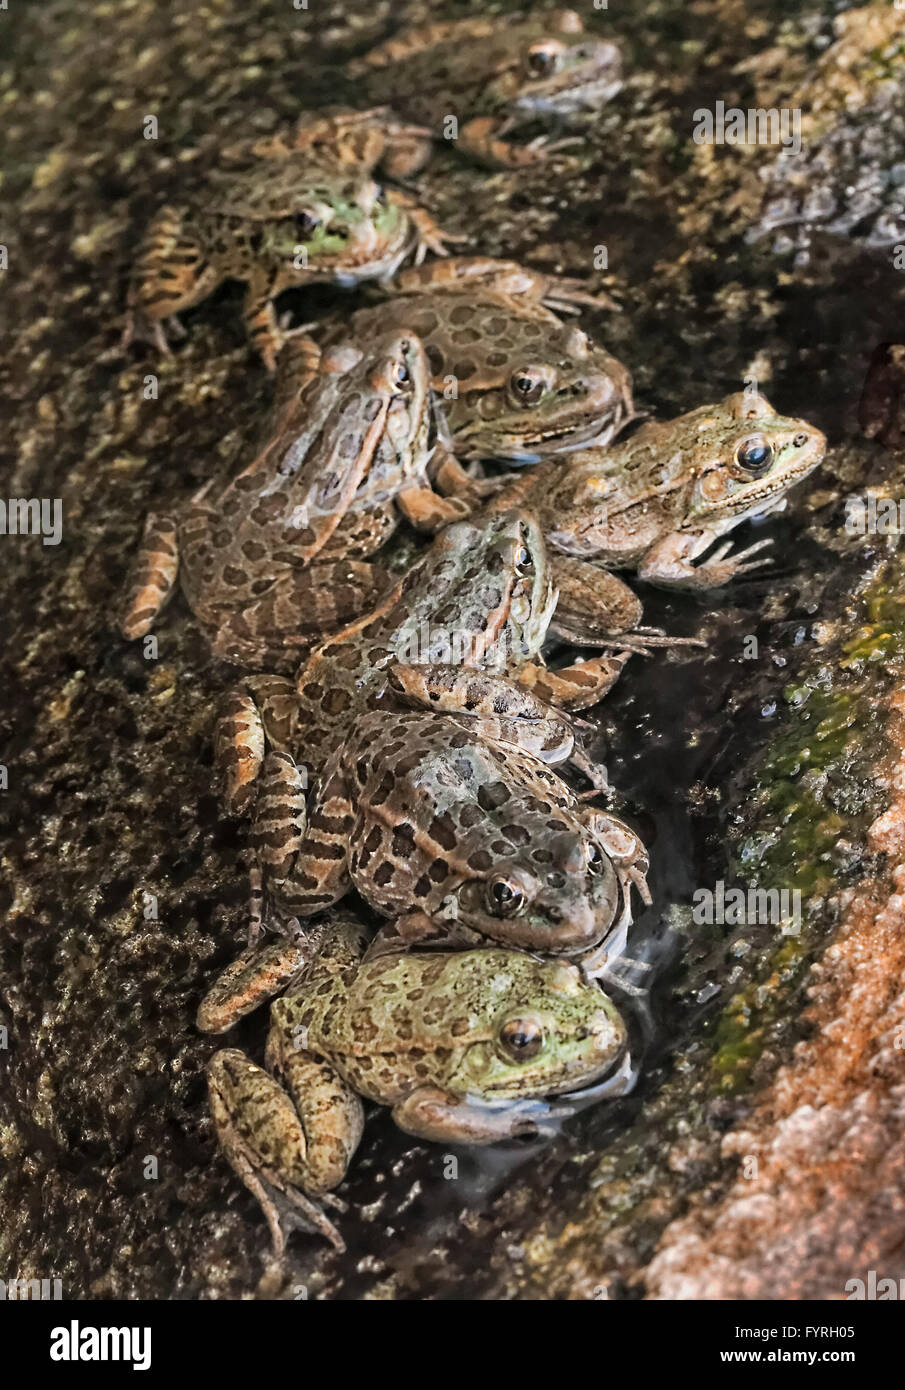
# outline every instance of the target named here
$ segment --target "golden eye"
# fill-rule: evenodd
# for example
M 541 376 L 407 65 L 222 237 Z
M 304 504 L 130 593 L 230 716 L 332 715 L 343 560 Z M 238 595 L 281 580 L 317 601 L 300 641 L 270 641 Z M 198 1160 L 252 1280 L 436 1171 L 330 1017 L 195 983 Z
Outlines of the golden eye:
M 497 879 L 488 884 L 486 895 L 488 909 L 491 915 L 498 917 L 508 917 L 514 915 L 521 909 L 525 902 L 525 894 L 519 885 L 506 879 Z
M 531 75 L 538 77 L 546 77 L 552 75 L 557 69 L 559 50 L 553 47 L 537 44 L 530 49 L 527 56 L 527 68 Z
M 501 1046 L 510 1057 L 519 1062 L 529 1060 L 537 1056 L 543 1047 L 544 1039 L 543 1027 L 535 1020 L 526 1018 L 507 1020 L 500 1029 L 499 1038 Z
M 737 447 L 735 456 L 737 465 L 745 472 L 753 477 L 760 477 L 768 472 L 774 461 L 774 450 L 762 435 L 756 435 L 745 440 Z
M 532 374 L 528 371 L 521 370 L 513 373 L 510 383 L 514 395 L 520 404 L 534 404 L 542 397 L 546 383 L 544 379 Z

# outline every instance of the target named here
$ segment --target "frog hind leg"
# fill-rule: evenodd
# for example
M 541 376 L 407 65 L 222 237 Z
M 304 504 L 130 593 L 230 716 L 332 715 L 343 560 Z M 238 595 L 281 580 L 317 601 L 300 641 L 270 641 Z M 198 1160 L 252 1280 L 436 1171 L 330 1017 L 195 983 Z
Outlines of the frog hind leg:
M 178 527 L 174 517 L 160 514 L 150 514 L 147 518 L 141 541 L 130 571 L 126 597 L 119 623 L 121 633 L 129 641 L 145 636 L 150 630 L 155 620 L 174 593 L 179 568 Z
M 340 763 L 341 751 L 328 765 L 310 811 L 305 835 L 278 896 L 280 906 L 300 917 L 308 917 L 331 906 L 340 900 L 352 888 L 349 873 L 349 846 L 354 820 L 353 809 Z
M 619 678 L 626 662 L 632 654 L 632 650 L 625 650 L 552 670 L 538 661 L 527 662 L 518 673 L 518 683 L 536 694 L 538 698 L 559 709 L 574 712 L 592 707 L 606 695 Z
M 612 572 L 593 562 L 567 555 L 551 555 L 549 559 L 553 581 L 560 595 L 551 624 L 552 632 L 578 645 L 617 640 L 619 636 L 636 628 L 641 621 L 643 610 L 641 602 L 629 587 Z
M 132 341 L 138 323 L 150 328 L 155 342 L 163 352 L 169 351 L 161 322 L 198 303 L 212 293 L 223 277 L 207 258 L 200 243 L 184 225 L 182 214 L 173 206 L 165 206 L 156 214 L 143 237 L 130 283 L 127 325 L 123 338 L 124 349 Z
M 222 776 L 225 802 L 232 815 L 243 815 L 250 807 L 265 754 L 266 741 L 281 749 L 291 743 L 298 717 L 298 697 L 294 684 L 283 676 L 268 674 L 247 679 L 227 693 L 215 733 L 215 762 Z
M 570 756 L 573 745 L 572 725 L 547 703 L 509 679 L 476 669 L 438 663 L 425 665 L 396 663 L 387 671 L 387 684 L 397 698 L 407 705 L 474 718 L 478 732 L 484 737 L 512 744 L 549 762 L 563 761 Z
M 543 1101 L 515 1102 L 504 1107 L 490 1107 L 465 1101 L 436 1087 L 425 1086 L 416 1089 L 393 1107 L 392 1114 L 397 1125 L 405 1132 L 430 1141 L 483 1145 L 517 1137 L 533 1137 L 543 1129 L 543 1119 L 551 1112 Z
M 345 1246 L 340 1233 L 308 1193 L 328 1201 L 329 1186 L 340 1182 L 345 1170 L 337 1174 L 335 1136 L 329 1132 L 325 1145 L 313 1126 L 310 1136 L 289 1094 L 274 1078 L 235 1049 L 223 1049 L 214 1055 L 207 1066 L 212 1115 L 220 1144 L 231 1166 L 260 1203 L 270 1229 L 275 1255 L 282 1258 L 291 1229 L 297 1228 L 322 1234 L 340 1252 Z M 330 1087 L 339 1088 L 328 1067 L 300 1053 L 293 1071 L 293 1080 L 309 1097 L 305 1108 L 316 1113 L 322 1107 L 330 1114 Z M 343 1087 L 342 1110 L 350 1129 L 347 1144 L 350 1158 L 361 1134 L 361 1102 Z M 321 1084 L 329 1091 L 325 1100 L 320 1093 Z
M 309 953 L 306 943 L 279 939 L 261 947 L 250 947 L 221 972 L 202 1000 L 196 1018 L 196 1025 L 201 1032 L 208 1034 L 223 1034 L 263 1003 L 281 993 L 308 961 Z
M 320 563 L 307 570 L 285 576 L 275 583 L 267 594 L 243 607 L 220 616 L 211 643 L 215 656 L 248 667 L 266 668 L 282 674 L 294 672 L 310 647 L 327 635 L 340 629 L 370 610 L 387 589 L 388 577 L 382 567 L 362 561 L 343 560 Z
M 262 763 L 254 809 L 251 848 L 258 862 L 264 869 L 268 888 L 279 893 L 290 875 L 294 861 L 304 841 L 307 817 L 306 808 L 308 778 L 304 769 L 300 769 L 288 752 L 272 751 L 267 753 Z

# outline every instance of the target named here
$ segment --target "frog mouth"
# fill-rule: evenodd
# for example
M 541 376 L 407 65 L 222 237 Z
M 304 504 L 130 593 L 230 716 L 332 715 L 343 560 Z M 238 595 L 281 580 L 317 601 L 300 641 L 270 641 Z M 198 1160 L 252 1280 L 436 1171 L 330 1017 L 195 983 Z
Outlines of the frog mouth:
M 778 496 L 791 488 L 795 483 L 815 469 L 821 461 L 821 455 L 803 459 L 799 463 L 787 465 L 779 470 L 774 478 L 754 481 L 747 485 L 738 493 L 715 509 L 718 513 L 731 514 L 742 512 L 754 516 Z
M 608 444 L 624 423 L 624 412 L 620 407 L 613 410 L 608 416 L 570 428 L 539 430 L 531 434 L 521 433 L 517 436 L 503 436 L 509 443 L 499 442 L 500 457 L 515 465 L 533 463 L 550 453 L 563 454 L 585 447 Z

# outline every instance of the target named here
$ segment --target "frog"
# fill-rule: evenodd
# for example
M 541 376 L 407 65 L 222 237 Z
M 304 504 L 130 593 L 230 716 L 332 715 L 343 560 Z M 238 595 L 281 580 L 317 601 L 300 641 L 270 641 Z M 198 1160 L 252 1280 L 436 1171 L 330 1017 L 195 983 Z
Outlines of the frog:
M 826 450 L 826 436 L 810 422 L 779 414 L 760 391 L 748 388 L 669 420 L 645 422 L 634 434 L 606 448 L 578 449 L 556 464 L 543 463 L 529 475 L 512 479 L 487 506 L 492 508 L 530 507 L 537 515 L 545 535 L 553 578 L 561 595 L 550 630 L 575 645 L 612 640 L 627 646 L 645 643 L 639 599 L 611 570 L 632 570 L 640 580 L 663 588 L 696 592 L 719 587 L 768 563 L 771 538 L 764 538 L 733 554 L 731 540 L 718 545 L 711 555 L 700 558 L 714 543 L 744 521 L 785 507 L 787 492 L 820 465 Z
M 178 329 L 177 314 L 205 300 L 224 280 L 235 279 L 247 284 L 243 317 L 250 339 L 268 370 L 274 371 L 279 351 L 297 330 L 285 327 L 277 315 L 275 300 L 284 290 L 321 281 L 352 288 L 366 280 L 389 278 L 410 254 L 420 261 L 428 250 L 444 256 L 446 236 L 409 193 L 383 187 L 371 177 L 369 157 L 360 166 L 339 159 L 318 164 L 303 150 L 282 157 L 247 159 L 239 167 L 215 169 L 204 192 L 185 206 L 165 205 L 155 215 L 142 239 L 129 289 L 129 312 L 123 347 L 140 331 L 165 355 L 171 352 L 162 323 L 169 318 Z
M 321 1234 L 338 1250 L 345 1249 L 342 1234 L 323 1208 L 346 1209 L 334 1193 L 345 1177 L 363 1133 L 363 1099 L 389 1108 L 402 1131 L 433 1143 L 486 1145 L 553 1131 L 556 1099 L 613 1078 L 612 1094 L 623 1094 L 629 1045 L 625 1021 L 612 1000 L 576 966 L 492 947 L 460 951 L 367 957 L 367 933 L 353 916 L 336 912 L 319 929 L 315 950 L 275 943 L 268 951 L 290 970 L 284 993 L 272 1005 L 264 1069 L 235 1047 L 221 1048 L 210 1059 L 207 1070 L 211 1109 L 220 1144 L 231 1165 L 262 1206 L 279 1260 L 294 1228 Z M 203 1031 L 223 1032 L 225 1019 L 207 1017 L 202 1010 L 198 1022 Z
M 361 344 L 403 320 L 425 343 L 442 424 L 442 443 L 451 460 L 450 484 L 456 489 L 463 485 L 455 464 L 497 459 L 516 467 L 583 445 L 607 443 L 634 415 L 630 372 L 574 323 L 566 323 L 559 315 L 602 300 L 575 280 L 546 274 L 507 260 L 478 256 L 458 257 L 406 269 L 396 277 L 385 300 L 322 326 L 323 338 L 305 338 L 305 350 L 314 354 L 347 335 Z M 444 471 L 437 462 L 438 485 L 444 487 Z M 293 377 L 298 374 L 290 356 L 287 369 Z
M 181 515 L 151 513 L 132 570 L 119 627 L 128 641 L 145 636 L 175 591 L 177 577 L 215 655 L 248 668 L 295 670 L 303 649 L 371 607 L 390 582 L 381 567 L 366 561 L 390 536 L 402 514 L 418 529 L 432 533 L 468 510 L 468 499 L 438 496 L 427 481 L 432 413 L 425 348 L 415 334 L 390 329 L 365 353 L 350 343 L 339 345 L 319 362 L 319 372 L 289 410 L 276 406 L 273 425 L 255 459 L 215 495 L 207 482 Z
M 537 519 L 515 512 L 451 524 L 373 611 L 318 647 L 292 681 L 274 674 L 246 677 L 230 694 L 216 733 L 216 760 L 224 775 L 226 807 L 235 814 L 253 814 L 254 864 L 250 940 L 261 935 L 262 881 L 278 917 L 293 928 L 342 899 L 353 886 L 380 913 L 409 919 L 400 938 L 412 942 L 432 934 L 437 921 L 458 917 L 448 936 L 479 935 L 586 955 L 628 925 L 632 884 L 647 901 L 645 848 L 622 820 L 586 805 L 551 767 L 570 763 L 591 781 L 592 795 L 604 785 L 576 740 L 570 714 L 597 701 L 618 677 L 627 656 L 617 652 L 553 672 L 538 657 L 555 602 Z M 488 907 L 493 865 L 503 859 L 523 898 Z M 556 846 L 544 872 L 527 830 L 499 808 L 511 797 L 523 821 Z M 575 899 L 566 922 L 558 905 L 564 873 Z M 408 867 L 387 890 L 401 846 L 408 852 Z M 455 851 L 458 838 L 470 848 L 468 865 Z M 465 766 L 473 767 L 474 785 L 468 787 Z
M 616 96 L 622 85 L 622 55 L 616 43 L 586 33 L 580 16 L 570 9 L 535 15 L 480 16 L 411 27 L 347 64 L 346 73 L 374 107 L 364 113 L 331 109 L 320 128 L 316 113 L 304 113 L 295 130 L 258 143 L 269 152 L 334 143 L 339 149 L 348 122 L 360 140 L 362 127 L 381 132 L 381 167 L 388 177 L 409 178 L 424 169 L 436 141 L 452 142 L 462 154 L 490 168 L 519 170 L 543 162 L 575 141 L 568 139 L 552 140 L 546 132 L 521 145 L 506 138 L 512 131 L 534 123 L 545 125 L 571 123 L 582 112 L 593 112 Z

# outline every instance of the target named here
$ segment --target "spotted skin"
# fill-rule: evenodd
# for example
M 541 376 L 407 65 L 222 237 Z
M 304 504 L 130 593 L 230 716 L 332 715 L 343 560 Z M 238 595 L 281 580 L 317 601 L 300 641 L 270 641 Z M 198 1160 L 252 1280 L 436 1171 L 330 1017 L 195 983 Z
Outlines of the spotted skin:
M 427 473 L 431 411 L 426 355 L 414 334 L 389 331 L 367 356 L 350 347 L 337 348 L 305 390 L 276 409 L 277 422 L 257 457 L 212 498 L 207 487 L 181 517 L 151 516 L 128 585 L 120 629 L 129 640 L 145 635 L 172 594 L 179 570 L 183 589 L 216 654 L 244 666 L 294 670 L 305 648 L 372 606 L 390 583 L 383 569 L 366 561 L 394 531 L 401 514 L 426 531 L 461 516 L 471 503 L 434 494 Z
M 279 1256 L 294 1224 L 320 1232 L 342 1250 L 342 1237 L 318 1206 L 344 1178 L 362 1133 L 361 1097 L 392 1108 L 394 1120 L 405 1132 L 436 1142 L 486 1144 L 542 1129 L 548 1110 L 543 1098 L 586 1086 L 613 1072 L 627 1053 L 626 1024 L 611 1001 L 574 966 L 537 960 L 524 954 L 490 948 L 445 953 L 389 955 L 363 961 L 367 940 L 358 921 L 338 912 L 321 924 L 310 960 L 274 1005 L 264 1071 L 236 1049 L 222 1049 L 210 1060 L 208 1072 L 214 1123 L 226 1155 L 263 1206 Z M 202 1014 L 201 1027 L 213 1020 Z
M 562 123 L 583 110 L 596 110 L 616 94 L 621 86 L 621 56 L 615 44 L 583 33 L 582 21 L 574 11 L 562 10 L 535 16 L 476 17 L 407 29 L 351 64 L 350 72 L 363 83 L 367 97 L 426 127 L 427 135 L 419 141 L 410 137 L 390 142 L 383 163 L 393 173 L 410 174 L 422 167 L 431 152 L 431 139 L 448 143 L 466 155 L 490 167 L 520 168 L 545 159 L 560 146 L 543 136 L 519 146 L 506 138 L 510 131 L 532 121 Z
M 573 324 L 565 324 L 547 305 L 561 309 L 591 299 L 571 281 L 540 275 L 509 262 L 480 257 L 444 261 L 442 272 L 428 265 L 404 274 L 398 281 L 398 293 L 380 306 L 362 309 L 327 330 L 327 345 L 347 336 L 361 345 L 403 322 L 423 340 L 450 450 L 461 460 L 496 458 L 522 464 L 586 444 L 607 442 L 633 415 L 630 375 L 625 367 Z
M 540 951 L 588 952 L 625 926 L 632 882 L 643 890 L 646 859 L 639 843 L 624 865 L 611 866 L 605 835 L 629 833 L 621 823 L 580 806 L 574 792 L 545 765 L 577 758 L 571 722 L 537 693 L 544 674 L 536 659 L 554 605 L 540 532 L 532 518 L 513 513 L 450 527 L 377 611 L 317 650 L 292 683 L 272 677 L 246 679 L 218 728 L 218 760 L 225 770 L 228 803 L 239 813 L 253 808 L 263 740 L 305 771 L 312 785 L 304 837 L 297 844 L 298 806 L 292 797 L 267 809 L 269 851 L 280 859 L 280 872 L 264 877 L 280 917 L 310 918 L 341 899 L 353 885 L 380 913 L 434 915 L 476 875 L 444 841 L 461 834 L 472 855 L 482 843 L 488 872 L 501 856 L 514 864 L 513 847 L 496 829 L 495 804 L 512 781 L 519 816 L 533 828 L 515 827 L 522 848 L 537 834 L 549 841 L 555 820 L 564 834 L 559 854 L 577 898 L 564 921 L 554 894 L 526 879 L 524 896 L 537 906 L 503 925 L 476 899 L 471 911 L 457 909 L 463 928 Z M 592 703 L 617 675 L 619 663 L 602 659 L 582 664 L 574 687 L 567 671 L 553 674 L 564 704 Z M 459 799 L 451 821 L 444 821 L 445 778 Z M 396 874 L 396 846 L 407 855 L 407 875 Z M 457 775 L 473 758 L 474 784 Z M 450 633 L 459 640 L 451 663 Z M 452 868 L 440 875 L 444 854 Z
M 126 347 L 136 331 L 151 336 L 160 351 L 169 351 L 162 323 L 206 299 L 224 280 L 235 279 L 247 284 L 244 317 L 249 337 L 270 371 L 288 337 L 279 322 L 273 302 L 286 289 L 324 281 L 348 286 L 392 276 L 410 253 L 421 259 L 427 246 L 444 255 L 443 234 L 407 194 L 383 190 L 371 179 L 369 156 L 358 166 L 336 159 L 316 165 L 309 151 L 300 150 L 281 157 L 253 159 L 243 168 L 217 171 L 195 204 L 185 207 L 165 206 L 155 215 L 140 244 L 129 290 L 129 320 L 124 338 Z
M 741 392 L 668 421 L 647 423 L 629 438 L 603 449 L 582 449 L 509 482 L 488 506 L 490 510 L 527 506 L 538 515 L 548 548 L 551 569 L 560 597 L 550 630 L 576 644 L 614 641 L 632 647 L 635 633 L 644 645 L 640 602 L 609 568 L 633 570 L 643 581 L 669 588 L 699 590 L 719 586 L 766 563 L 768 557 L 753 558 L 771 542 L 761 541 L 733 556 L 727 542 L 703 562 L 694 562 L 720 537 L 745 520 L 782 504 L 787 491 L 820 464 L 826 448 L 825 436 L 809 422 L 778 415 L 765 397 L 755 392 Z

